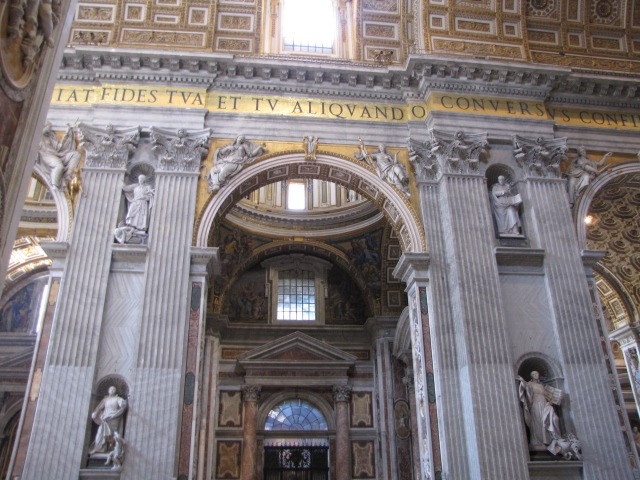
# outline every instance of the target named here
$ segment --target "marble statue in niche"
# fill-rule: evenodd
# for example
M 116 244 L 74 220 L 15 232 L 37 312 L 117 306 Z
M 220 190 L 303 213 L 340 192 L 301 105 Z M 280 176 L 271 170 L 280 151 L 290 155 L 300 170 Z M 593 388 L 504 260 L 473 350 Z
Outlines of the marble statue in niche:
M 260 155 L 266 152 L 264 145 L 258 145 L 246 140 L 243 135 L 239 135 L 232 143 L 217 149 L 214 155 L 214 164 L 207 177 L 210 192 L 215 192 L 221 188 L 227 181 L 238 173 L 243 167 L 243 166 L 252 162 Z
M 508 183 L 504 175 L 499 175 L 498 180 L 491 188 L 491 204 L 499 235 L 502 237 L 522 236 L 521 223 L 518 209 L 522 202 L 520 195 L 514 191 L 514 186 Z
M 559 418 L 554 405 L 560 405 L 564 394 L 561 390 L 542 383 L 539 372 L 534 370 L 530 374 L 531 379 L 527 381 L 520 376 L 515 377 L 519 384 L 519 397 L 523 407 L 524 419 L 529 431 L 529 450 L 534 452 L 546 450 L 554 455 L 561 455 L 565 460 L 581 459 L 581 445 L 576 436 L 570 433 L 562 435 Z
M 91 414 L 91 418 L 98 426 L 94 439 L 89 449 L 89 459 L 104 459 L 106 465 L 113 464 L 113 468 L 117 469 L 121 468 L 124 455 L 123 425 L 124 415 L 127 409 L 127 401 L 118 395 L 115 386 L 109 386 L 107 394 L 101 401 Z
M 600 171 L 598 167 L 602 166 L 613 153 L 611 152 L 604 154 L 600 161 L 596 161 L 592 160 L 587 156 L 585 147 L 581 146 L 577 148 L 577 155 L 570 165 L 566 173 L 568 180 L 567 184 L 570 203 L 574 205 L 580 193 L 599 175 Z
M 359 137 L 360 151 L 355 153 L 355 157 L 359 160 L 364 161 L 376 169 L 375 170 L 380 178 L 395 186 L 407 196 L 410 196 L 408 184 L 409 180 L 405 167 L 398 161 L 397 157 L 399 152 L 396 152 L 395 156 L 391 156 L 386 150 L 385 145 L 380 145 L 377 151 L 370 153 L 367 151 L 362 139 Z
M 123 187 L 123 191 L 128 203 L 127 212 L 124 220 L 119 224 L 114 233 L 116 240 L 120 243 L 145 243 L 149 225 L 150 214 L 153 206 L 153 202 L 155 191 L 152 186 L 147 180 L 146 176 L 142 174 L 138 176 L 137 182 Z
M 73 171 L 77 169 L 81 156 L 80 152 L 76 148 L 75 135 L 71 126 L 69 125 L 62 139 L 59 140 L 52 128 L 52 124 L 48 121 L 44 127 L 38 153 L 38 161 L 43 168 L 47 171 L 51 185 L 55 189 L 61 190 L 71 178 Z

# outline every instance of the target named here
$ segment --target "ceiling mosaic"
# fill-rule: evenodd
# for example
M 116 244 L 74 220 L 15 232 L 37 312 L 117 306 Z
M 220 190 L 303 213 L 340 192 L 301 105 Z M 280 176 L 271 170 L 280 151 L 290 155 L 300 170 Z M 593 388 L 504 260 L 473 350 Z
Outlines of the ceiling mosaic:
M 640 2 L 629 0 L 463 0 L 415 0 L 407 2 L 396 0 L 353 0 L 354 31 L 340 33 L 355 38 L 356 51 L 354 60 L 382 64 L 403 63 L 410 54 L 448 54 L 529 62 L 578 68 L 618 70 L 622 72 L 640 72 Z M 74 45 L 98 45 L 125 48 L 139 47 L 157 49 L 254 55 L 262 53 L 264 20 L 277 22 L 277 1 L 265 3 L 261 0 L 220 0 L 213 2 L 202 0 L 105 0 L 99 2 L 80 0 L 76 7 L 69 44 Z M 339 11 L 344 14 L 344 2 L 340 2 Z

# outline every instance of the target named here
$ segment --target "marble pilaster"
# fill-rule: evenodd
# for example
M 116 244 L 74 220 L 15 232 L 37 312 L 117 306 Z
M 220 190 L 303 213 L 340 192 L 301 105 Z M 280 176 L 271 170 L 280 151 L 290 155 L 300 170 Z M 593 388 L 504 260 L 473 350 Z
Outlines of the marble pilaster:
M 117 222 L 126 161 L 131 150 L 127 147 L 113 149 L 110 157 L 103 150 L 87 147 L 88 153 L 83 175 L 83 187 L 86 195 L 79 199 L 68 251 L 65 271 L 61 281 L 59 299 L 54 318 L 48 354 L 44 369 L 33 429 L 22 478 L 27 479 L 76 478 L 84 462 L 83 456 L 87 437 L 86 433 L 106 294 L 105 284 L 108 278 L 113 244 L 113 229 Z M 105 137 L 118 138 L 114 130 L 104 133 Z M 136 128 L 131 139 L 137 141 Z
M 396 443 L 394 408 L 393 369 L 391 352 L 396 319 L 376 318 L 373 324 L 374 332 L 376 354 L 375 359 L 375 373 L 379 413 L 381 421 L 378 426 L 379 430 L 381 457 L 379 464 L 381 469 L 384 473 L 384 478 L 394 480 L 398 479 Z
M 257 467 L 256 463 L 258 454 L 257 449 L 256 430 L 257 432 L 257 416 L 258 402 L 261 386 L 257 385 L 245 385 L 243 388 L 243 403 L 244 411 L 242 461 L 241 475 L 242 480 L 256 480 L 257 474 Z
M 154 149 L 160 157 L 155 175 L 155 201 L 149 230 L 145 285 L 137 355 L 132 376 L 136 391 L 135 420 L 128 423 L 127 442 L 136 446 L 138 457 L 127 466 L 125 478 L 165 478 L 173 476 L 178 453 L 178 443 L 166 438 L 180 438 L 184 367 L 186 358 L 190 298 L 191 238 L 193 231 L 199 164 L 191 161 L 187 164 L 171 155 L 166 147 Z
M 350 461 L 350 455 L 351 451 L 349 427 L 349 401 L 351 394 L 351 386 L 340 385 L 333 388 L 333 392 L 335 404 L 336 414 L 336 480 L 347 480 L 351 479 L 352 467 Z
M 585 478 L 608 480 L 632 478 L 623 436 L 613 400 L 612 385 L 605 361 L 598 325 L 600 321 L 595 315 L 569 207 L 565 181 L 558 179 L 530 179 L 525 183 L 526 197 L 531 205 L 530 217 L 539 247 L 545 249 L 545 268 L 546 282 L 555 324 L 558 352 L 563 361 L 564 387 L 572 403 L 570 416 L 583 449 Z

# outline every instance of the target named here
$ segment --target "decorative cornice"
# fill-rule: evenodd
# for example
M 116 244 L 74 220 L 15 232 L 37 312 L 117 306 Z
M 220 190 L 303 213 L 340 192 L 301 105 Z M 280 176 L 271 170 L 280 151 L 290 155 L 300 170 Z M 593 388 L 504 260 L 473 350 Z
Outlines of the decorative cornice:
M 508 96 L 586 105 L 617 106 L 640 106 L 640 93 L 637 76 L 613 76 L 606 72 L 593 73 L 559 67 L 411 54 L 404 66 L 380 66 L 344 61 L 321 61 L 303 60 L 277 56 L 237 56 L 226 54 L 183 54 L 178 58 L 171 52 L 150 51 L 142 53 L 138 51 L 119 49 L 115 53 L 104 47 L 91 47 L 87 46 L 65 50 L 58 81 L 142 81 L 165 82 L 211 86 L 222 89 L 277 93 L 298 94 L 397 101 L 413 97 L 422 99 L 432 90 L 475 94 Z

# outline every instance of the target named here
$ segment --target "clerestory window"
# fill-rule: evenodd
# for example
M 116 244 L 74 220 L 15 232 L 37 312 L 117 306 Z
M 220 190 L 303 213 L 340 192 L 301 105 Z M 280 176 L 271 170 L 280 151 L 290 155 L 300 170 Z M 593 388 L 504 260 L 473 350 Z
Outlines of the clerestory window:
M 356 48 L 354 31 L 355 19 L 353 6 L 351 1 L 339 0 L 265 0 L 263 14 L 263 40 L 262 49 L 263 53 L 310 55 L 319 55 L 353 59 L 355 55 Z
M 293 322 L 324 323 L 325 300 L 327 296 L 327 272 L 331 267 L 330 263 L 320 259 L 300 254 L 294 254 L 265 260 L 262 264 L 268 271 L 268 285 L 270 304 L 270 323 Z
M 319 54 L 333 54 L 335 50 L 336 24 L 336 13 L 333 6 L 333 0 L 282 0 L 282 51 Z

